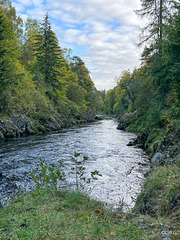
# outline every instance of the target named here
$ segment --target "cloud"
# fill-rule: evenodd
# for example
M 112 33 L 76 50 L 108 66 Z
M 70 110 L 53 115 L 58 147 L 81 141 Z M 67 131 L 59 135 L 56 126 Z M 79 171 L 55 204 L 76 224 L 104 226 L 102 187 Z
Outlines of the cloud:
M 26 13 L 30 18 L 37 19 L 42 22 L 43 19 L 47 11 L 46 10 L 44 6 L 43 6 L 40 8 L 27 9 Z
M 123 70 L 132 69 L 139 66 L 140 50 L 135 45 L 138 41 L 138 37 L 139 33 L 138 29 L 141 23 L 140 21 L 133 11 L 136 9 L 140 9 L 140 0 L 81 0 L 77 1 L 71 0 L 62 1 L 56 0 L 46 0 L 46 4 L 44 0 L 18 0 L 13 3 L 17 10 L 18 14 L 26 15 L 32 18 L 36 18 L 42 20 L 46 12 L 48 11 L 50 16 L 53 30 L 55 31 L 60 43 L 61 47 L 71 47 L 74 53 L 82 58 L 89 70 L 90 70 L 92 79 L 98 89 L 108 89 L 115 86 L 114 78 L 120 75 Z
M 32 4 L 32 0 L 17 0 L 18 4 L 25 6 L 31 6 Z M 13 0 L 12 2 L 14 2 Z
M 26 9 L 25 8 L 22 4 L 18 3 L 13 3 L 13 5 L 15 8 L 17 12 L 22 12 Z

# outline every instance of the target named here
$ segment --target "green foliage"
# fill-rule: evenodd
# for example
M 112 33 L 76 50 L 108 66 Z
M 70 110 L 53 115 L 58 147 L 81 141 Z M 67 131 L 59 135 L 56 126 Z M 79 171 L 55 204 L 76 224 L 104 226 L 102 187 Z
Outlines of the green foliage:
M 61 162 L 59 162 L 59 168 L 56 170 L 53 168 L 46 165 L 45 166 L 45 161 L 40 158 L 40 162 L 38 165 L 40 168 L 40 170 L 37 169 L 32 171 L 30 175 L 33 179 L 37 187 L 37 189 L 40 187 L 49 186 L 50 191 L 52 191 L 52 193 L 56 192 L 58 189 L 58 180 L 61 181 L 65 181 L 66 177 L 65 176 L 65 172 L 63 171 L 64 167 L 63 163 Z
M 9 0 L 2 0 L 0 3 L 0 112 L 7 115 L 18 114 L 25 114 L 32 120 L 35 132 L 40 131 L 55 130 L 55 125 L 60 129 L 61 126 L 67 126 L 85 120 L 86 111 L 94 113 L 102 107 L 102 102 L 97 90 L 95 88 L 85 64 L 79 57 L 71 58 L 71 51 L 63 50 L 60 48 L 56 34 L 51 30 L 51 26 L 47 13 L 41 25 L 36 19 L 29 19 L 25 22 L 24 35 L 22 31 L 22 19 L 16 16 L 16 11 Z M 67 51 L 67 57 L 65 53 Z M 52 122 L 56 123 L 53 125 Z
M 170 128 L 170 126 L 180 118 L 180 103 L 179 101 L 180 97 L 179 78 L 180 74 L 179 70 L 180 58 L 179 30 L 180 22 L 180 9 L 178 5 L 171 1 L 150 1 L 142 0 L 142 9 L 138 13 L 142 16 L 151 16 L 146 30 L 149 30 L 149 39 L 152 39 L 152 45 L 144 49 L 145 58 L 143 58 L 143 65 L 138 69 L 134 69 L 132 73 L 128 71 L 124 71 L 118 79 L 117 77 L 117 85 L 114 89 L 107 92 L 104 103 L 104 107 L 107 113 L 116 115 L 121 123 L 124 116 L 136 112 L 136 116 L 128 120 L 128 124 L 126 124 L 126 130 L 133 131 L 150 136 L 145 140 L 144 145 L 151 155 L 155 151 L 164 151 L 168 152 L 169 145 L 177 144 L 178 140 L 174 137 L 171 143 L 170 139 L 173 132 L 174 134 L 178 131 Z M 162 21 L 158 23 L 157 21 L 160 21 L 160 16 Z M 176 150 L 174 154 L 178 154 Z
M 113 107 L 115 103 L 115 98 L 114 94 L 115 96 L 115 92 L 114 90 L 111 90 L 107 91 L 106 97 L 104 103 L 104 110 L 106 114 L 113 114 Z
M 90 173 L 90 177 L 85 177 L 85 170 L 86 168 L 84 166 L 85 161 L 89 160 L 88 159 L 87 157 L 83 156 L 83 159 L 80 158 L 81 153 L 75 153 L 73 158 L 72 159 L 75 164 L 75 168 L 71 168 L 71 173 L 75 175 L 76 183 L 76 188 L 78 191 L 80 187 L 82 189 L 84 188 L 84 184 L 90 184 L 92 180 L 98 180 L 97 176 L 103 176 L 97 170 L 93 171 Z
M 8 18 L 11 23 L 13 28 L 13 32 L 15 33 L 19 43 L 21 44 L 23 31 L 23 21 L 21 17 L 16 15 L 16 10 L 12 5 L 11 1 L 9 0 L 0 0 L 0 7 L 2 7 L 4 11 L 4 12 Z
M 59 88 L 59 83 L 58 78 L 60 74 L 58 70 L 58 69 L 60 65 L 60 57 L 61 51 L 58 42 L 54 33 L 51 29 L 51 25 L 49 21 L 48 15 L 47 13 L 42 24 L 41 30 L 40 34 L 37 35 L 35 46 L 35 54 L 37 58 L 37 63 L 41 73 L 43 74 L 45 83 L 46 83 L 48 87 L 49 85 L 54 87 Z
M 69 100 L 70 100 L 79 105 L 82 105 L 84 101 L 85 93 L 85 92 L 82 87 L 77 84 L 79 83 L 73 82 L 69 82 L 68 85 L 67 90 L 67 94 L 66 94 Z
M 16 67 L 18 64 L 18 59 L 17 59 L 19 55 L 18 44 L 15 33 L 14 33 L 13 29 L 13 25 L 10 21 L 5 14 L 3 9 L 2 9 L 0 5 L 0 14 L 1 18 L 0 27 L 0 40 L 1 46 L 0 53 L 0 95 L 5 96 L 4 91 L 10 93 L 11 95 L 12 91 L 12 85 L 17 83 L 18 74 L 16 71 Z M 6 111 L 9 104 L 10 99 L 6 97 L 1 97 L 0 100 L 0 111 L 5 111 L 6 108 Z
M 39 168 L 33 170 L 30 175 L 36 185 L 37 189 L 46 187 L 47 185 L 52 193 L 56 193 L 58 191 L 58 187 L 60 190 L 59 182 L 63 182 L 67 180 L 66 173 L 65 175 L 64 167 L 65 167 L 62 161 L 59 161 L 59 164 L 58 169 L 55 169 L 46 165 L 44 160 L 40 158 L 40 162 L 38 165 Z M 84 189 L 84 184 L 90 184 L 92 180 L 98 180 L 97 176 L 103 176 L 97 170 L 90 172 L 90 177 L 86 177 L 85 174 L 85 170 L 84 163 L 89 159 L 85 156 L 81 159 L 80 153 L 75 153 L 71 160 L 75 163 L 75 167 L 72 167 L 71 170 L 70 174 L 73 174 L 75 177 L 75 182 L 76 190 L 83 189 Z
M 91 79 L 89 75 L 89 72 L 85 65 L 85 64 L 80 57 L 76 56 L 74 56 L 71 60 L 70 66 L 72 71 L 77 73 L 78 77 L 78 82 L 80 86 L 84 88 L 87 92 L 89 92 L 94 89 L 94 84 Z

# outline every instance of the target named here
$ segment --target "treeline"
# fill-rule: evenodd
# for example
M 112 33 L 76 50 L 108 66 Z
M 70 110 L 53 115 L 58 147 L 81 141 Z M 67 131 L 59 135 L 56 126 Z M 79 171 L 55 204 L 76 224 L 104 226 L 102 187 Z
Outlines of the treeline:
M 46 14 L 41 24 L 37 20 L 28 18 L 26 22 L 16 15 L 16 10 L 12 5 L 10 0 L 1 0 L 0 3 L 0 115 L 4 115 L 8 116 L 13 115 L 24 114 L 29 118 L 35 120 L 40 123 L 46 122 L 49 118 L 56 119 L 60 119 L 64 125 L 74 122 L 85 120 L 87 112 L 93 114 L 97 112 L 102 105 L 102 99 L 90 77 L 89 72 L 81 58 L 77 56 L 72 56 L 70 49 L 62 49 L 55 34 L 52 29 L 48 14 Z
M 120 120 L 119 128 L 142 133 L 138 143 L 151 153 L 159 151 L 170 151 L 170 154 L 175 154 L 178 150 L 180 135 L 180 8 L 179 1 L 167 1 L 161 0 L 157 1 L 153 0 L 149 1 L 145 0 L 141 0 L 142 9 L 135 12 L 142 17 L 146 17 L 148 21 L 147 25 L 141 30 L 141 41 L 139 45 L 146 44 L 142 56 L 142 64 L 140 68 L 136 68 L 132 73 L 128 70 L 123 72 L 117 80 L 117 85 L 114 89 L 107 91 L 104 107 L 105 113 L 116 115 Z M 169 150 L 171 145 L 174 145 L 171 150 Z

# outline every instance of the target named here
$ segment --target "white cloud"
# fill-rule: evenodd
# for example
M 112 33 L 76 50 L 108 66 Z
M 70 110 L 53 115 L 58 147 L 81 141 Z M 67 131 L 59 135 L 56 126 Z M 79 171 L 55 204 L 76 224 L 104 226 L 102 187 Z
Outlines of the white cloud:
M 32 0 L 17 0 L 18 3 L 24 6 L 31 6 L 32 4 Z
M 14 2 L 12 5 L 13 5 L 13 8 L 14 6 L 17 12 L 21 12 L 24 11 L 25 8 L 22 4 Z
M 30 15 L 30 18 L 37 19 L 40 21 L 42 21 L 46 13 L 46 9 L 43 7 L 39 8 L 34 8 L 29 10 L 28 9 L 26 13 L 27 13 L 29 17 Z
M 61 47 L 71 47 L 73 51 L 83 59 L 91 73 L 91 77 L 98 89 L 108 89 L 115 86 L 114 78 L 119 75 L 120 75 L 123 70 L 130 69 L 132 70 L 134 67 L 139 65 L 140 51 L 135 45 L 138 41 L 138 27 L 141 23 L 133 10 L 140 8 L 140 0 L 77 0 L 79 1 L 71 0 L 62 1 L 56 0 L 46 0 L 46 5 L 43 0 L 18 0 L 15 4 L 18 13 L 21 14 L 27 15 L 32 18 L 36 18 L 42 21 L 42 20 L 47 10 L 50 16 L 53 28 L 59 38 Z

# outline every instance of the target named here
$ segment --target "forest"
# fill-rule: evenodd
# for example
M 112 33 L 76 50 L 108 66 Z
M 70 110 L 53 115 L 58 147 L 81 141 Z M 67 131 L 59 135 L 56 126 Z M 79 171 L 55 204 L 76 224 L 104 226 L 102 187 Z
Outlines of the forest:
M 131 72 L 128 70 L 123 72 L 117 79 L 117 86 L 107 92 L 104 104 L 104 111 L 108 114 L 115 115 L 119 122 L 118 129 L 123 130 L 136 132 L 138 136 L 135 140 L 128 144 L 143 148 L 148 154 L 150 158 L 151 168 L 146 178 L 141 194 L 137 198 L 136 205 L 134 211 L 140 212 L 157 218 L 162 217 L 175 222 L 180 220 L 180 187 L 179 183 L 180 161 L 180 68 L 180 6 L 179 1 L 149 0 L 141 0 L 141 9 L 135 12 L 142 18 L 148 20 L 146 25 L 141 30 L 139 46 L 145 46 L 141 56 L 141 68 L 136 68 Z
M 24 23 L 20 16 L 17 16 L 16 11 L 10 0 L 1 0 L 0 3 L 0 114 L 1 118 L 0 131 L 0 138 L 9 137 L 13 137 L 17 135 L 21 135 L 24 131 L 15 132 L 12 128 L 11 123 L 7 121 L 11 115 L 11 121 L 17 126 L 17 121 L 22 122 L 26 119 L 26 122 L 31 120 L 31 129 L 26 128 L 26 132 L 34 133 L 60 129 L 60 128 L 81 122 L 93 119 L 93 115 L 102 107 L 102 97 L 95 87 L 93 82 L 90 77 L 90 74 L 83 61 L 79 56 L 72 56 L 72 49 L 65 49 L 61 48 L 55 33 L 52 29 L 50 21 L 47 13 L 41 23 L 34 19 L 28 19 Z M 21 115 L 21 118 L 17 117 Z
M 148 19 L 147 25 L 141 30 L 139 45 L 143 45 L 144 49 L 141 56 L 141 68 L 136 68 L 131 72 L 128 70 L 123 72 L 117 79 L 117 87 L 108 91 L 105 99 L 104 108 L 107 114 L 115 115 L 120 121 L 118 128 L 124 130 L 132 131 L 142 134 L 136 142 L 151 154 L 160 151 L 166 151 L 168 154 L 173 155 L 178 153 L 178 149 L 180 134 L 180 6 L 178 1 L 148 1 L 142 0 L 142 9 L 135 12 L 143 19 Z

